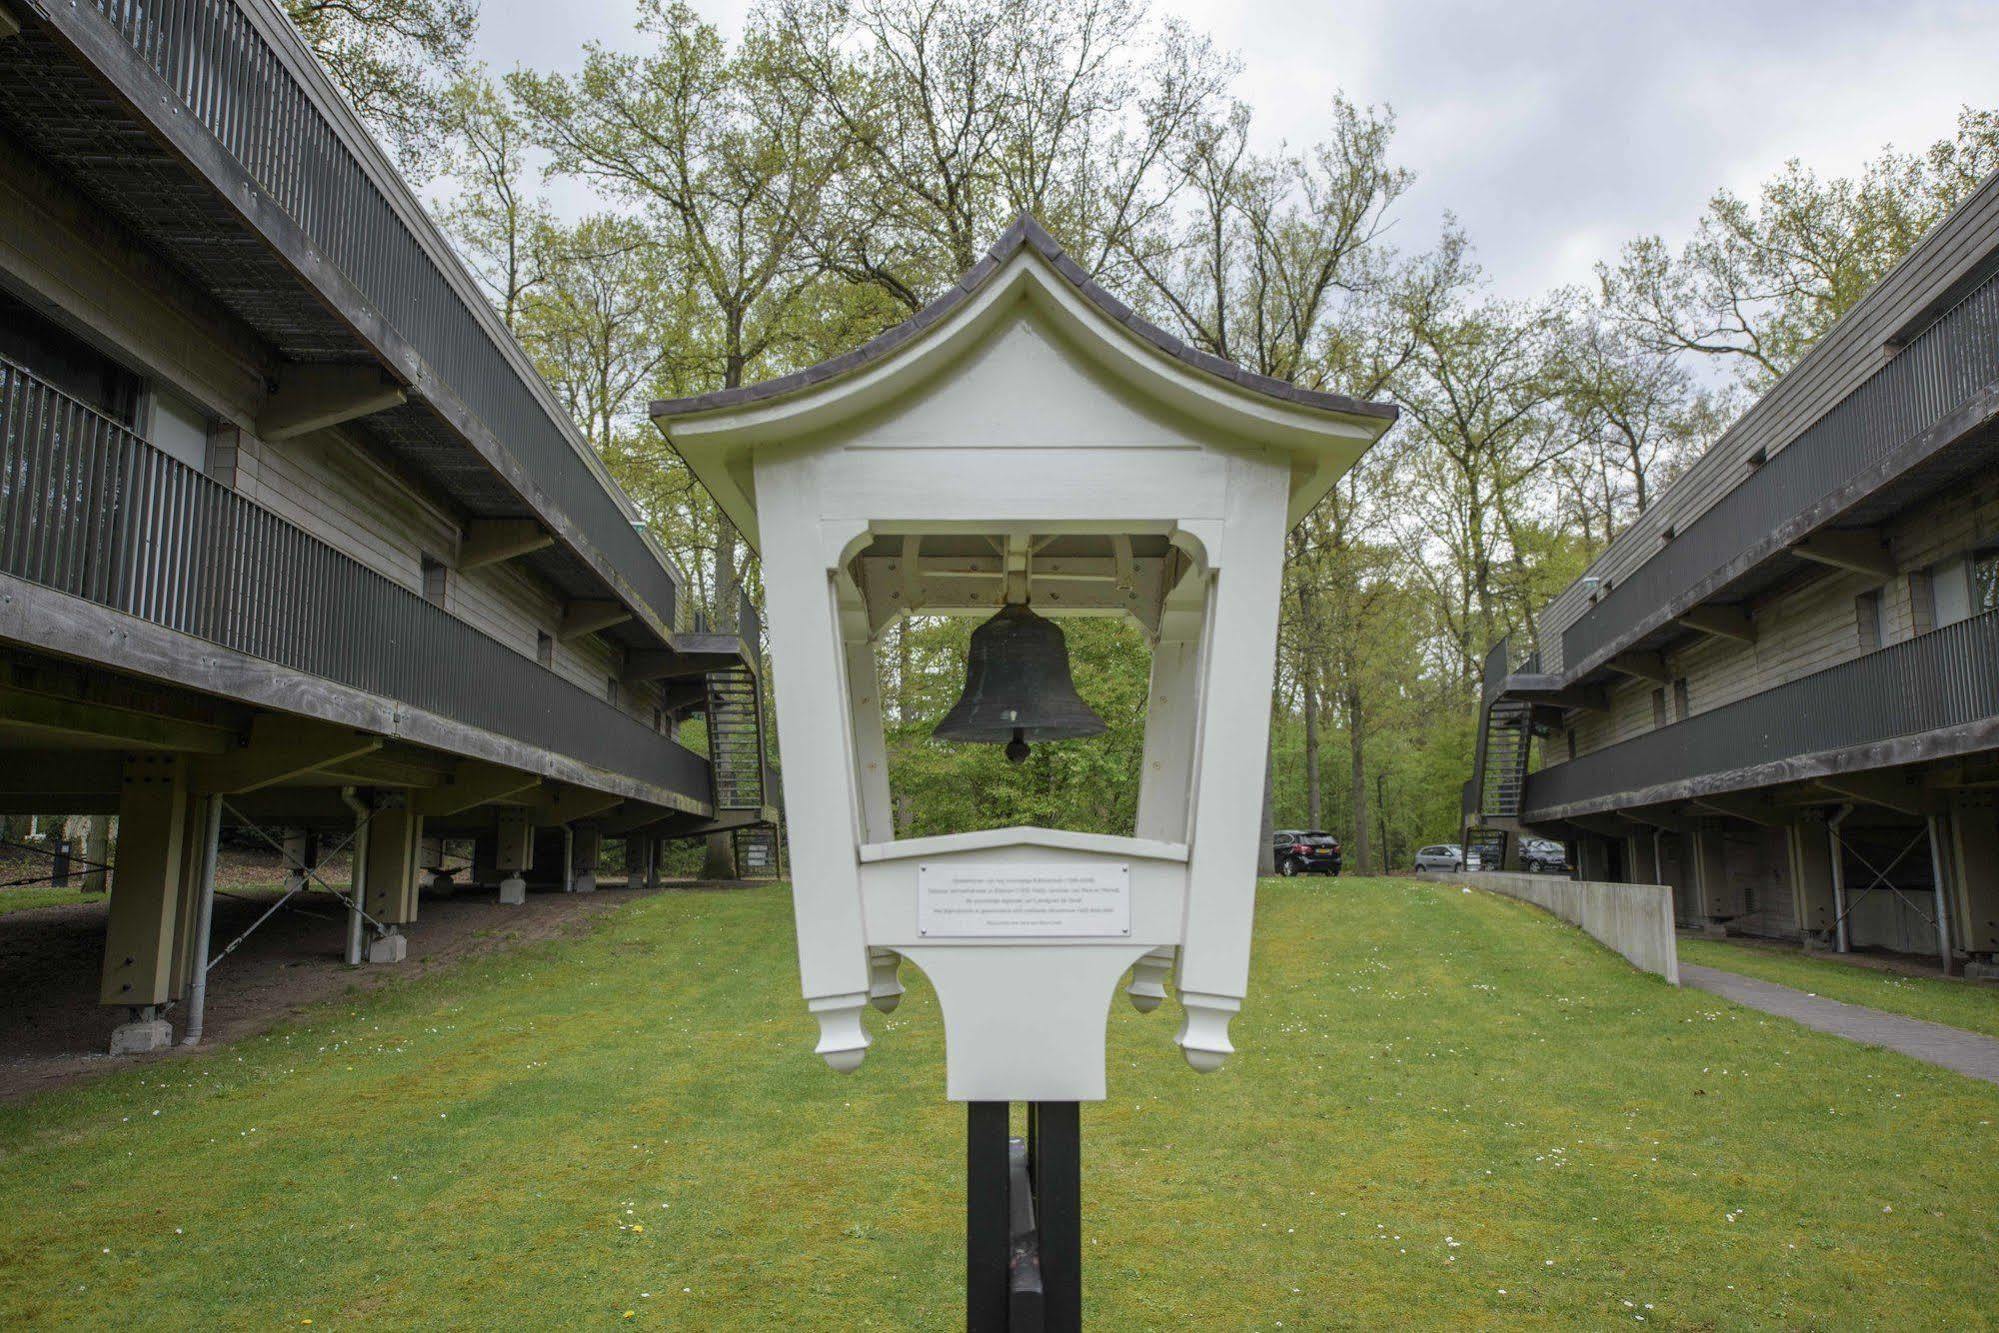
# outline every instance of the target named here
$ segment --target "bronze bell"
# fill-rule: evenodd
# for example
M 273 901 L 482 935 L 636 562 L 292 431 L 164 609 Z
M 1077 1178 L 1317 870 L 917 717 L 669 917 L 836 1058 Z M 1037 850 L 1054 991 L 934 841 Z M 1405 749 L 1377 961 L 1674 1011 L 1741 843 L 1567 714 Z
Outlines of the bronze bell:
M 1058 626 L 1018 603 L 1008 605 L 972 633 L 967 660 L 966 685 L 959 701 L 932 732 L 936 739 L 961 742 L 1006 743 L 1006 757 L 1017 764 L 1026 758 L 1029 742 L 1089 736 L 1103 732 L 1107 725 L 1077 694 L 1071 675 L 1064 637 Z

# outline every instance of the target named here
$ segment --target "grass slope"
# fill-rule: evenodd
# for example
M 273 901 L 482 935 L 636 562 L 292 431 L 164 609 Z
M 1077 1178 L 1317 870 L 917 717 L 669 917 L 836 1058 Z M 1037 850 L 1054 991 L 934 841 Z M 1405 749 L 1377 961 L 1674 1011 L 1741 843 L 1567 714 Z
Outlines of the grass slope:
M 25 886 L 0 890 L 0 917 L 18 911 L 54 906 L 101 901 L 105 895 L 98 893 L 86 893 L 80 889 Z
M 1807 955 L 1799 951 L 1747 943 L 1681 939 L 1678 956 L 1685 962 L 1718 968 L 1788 986 L 1839 1001 L 1871 1007 L 1999 1037 L 1999 985 L 1938 977 L 1908 976 Z
M 1651 1322 L 1676 1327 L 1904 1327 L 1988 1322 L 1999 1182 L 1999 1090 L 1663 985 L 1532 908 L 1446 886 L 1346 880 L 1266 884 L 1259 905 L 1258 978 L 1227 1070 L 1196 1077 L 1171 1048 L 1172 1014 L 1112 1014 L 1111 1101 L 1084 1110 L 1087 1297 L 1092 1327 L 1229 1329 Z M 918 977 L 857 1076 L 835 1077 L 817 1061 L 796 991 L 787 896 L 773 890 L 657 896 L 606 916 L 590 938 L 481 960 L 204 1058 L 151 1065 L 0 1113 L 0 1327 L 345 1324 L 947 1329 L 960 1322 L 962 1112 L 944 1102 L 935 998 Z

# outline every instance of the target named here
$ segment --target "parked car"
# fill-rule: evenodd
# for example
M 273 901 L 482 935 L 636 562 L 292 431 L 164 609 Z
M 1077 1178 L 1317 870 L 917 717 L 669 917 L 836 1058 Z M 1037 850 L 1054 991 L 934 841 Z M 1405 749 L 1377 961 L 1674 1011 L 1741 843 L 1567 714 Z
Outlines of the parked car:
M 1273 859 L 1278 873 L 1287 877 L 1315 873 L 1339 876 L 1342 866 L 1342 847 L 1336 836 L 1321 831 L 1279 830 L 1273 834 Z
M 1520 843 L 1520 857 L 1522 868 L 1528 873 L 1566 873 L 1571 870 L 1564 845 L 1548 839 L 1525 838 Z
M 1433 871 L 1453 873 L 1464 872 L 1467 868 L 1467 859 L 1465 851 L 1456 845 L 1438 844 L 1422 847 L 1416 854 L 1414 868 L 1418 871 Z M 1475 861 L 1477 854 L 1475 848 L 1471 854 Z

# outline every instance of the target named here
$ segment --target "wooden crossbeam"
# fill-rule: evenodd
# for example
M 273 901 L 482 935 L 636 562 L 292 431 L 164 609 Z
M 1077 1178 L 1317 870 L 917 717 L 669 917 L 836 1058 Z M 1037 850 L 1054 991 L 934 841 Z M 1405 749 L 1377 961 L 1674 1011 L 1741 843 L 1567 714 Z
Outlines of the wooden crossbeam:
M 280 441 L 367 416 L 405 403 L 407 395 L 401 387 L 385 379 L 378 367 L 364 365 L 296 363 L 284 367 L 279 373 L 277 390 L 270 396 L 258 418 L 257 434 L 265 440 Z
M 1793 554 L 1815 563 L 1886 578 L 1893 578 L 1898 571 L 1888 545 L 1877 530 L 1871 529 L 1823 530 L 1790 547 Z
M 307 719 L 265 713 L 254 720 L 247 742 L 240 748 L 224 754 L 199 758 L 189 765 L 189 781 L 196 791 L 235 795 L 255 791 L 378 751 L 384 743 L 381 737 Z
M 566 604 L 557 636 L 566 643 L 632 619 L 634 614 L 621 603 L 611 599 L 579 599 Z
M 476 570 L 546 548 L 554 543 L 555 537 L 535 519 L 476 519 L 467 524 L 456 566 L 462 573 Z
M 1605 664 L 1612 670 L 1627 676 L 1663 685 L 1671 682 L 1672 675 L 1661 654 L 1654 652 L 1626 652 L 1611 659 Z
M 1709 635 L 1752 644 L 1756 641 L 1756 630 L 1746 610 L 1737 606 L 1708 605 L 1691 608 L 1676 619 L 1677 623 L 1685 628 Z

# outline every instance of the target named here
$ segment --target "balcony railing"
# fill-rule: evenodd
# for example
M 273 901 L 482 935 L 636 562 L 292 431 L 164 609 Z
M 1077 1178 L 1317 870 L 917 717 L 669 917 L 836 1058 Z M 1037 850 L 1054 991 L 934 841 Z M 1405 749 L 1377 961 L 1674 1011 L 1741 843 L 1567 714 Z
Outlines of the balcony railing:
M 676 591 L 672 576 L 583 456 L 561 413 L 535 391 L 532 372 L 500 345 L 506 335 L 446 269 L 406 223 L 380 183 L 236 0 L 85 0 L 175 93 L 191 118 L 207 129 L 258 186 L 310 239 L 316 260 L 336 267 L 463 403 L 503 442 L 553 504 L 595 545 L 666 626 L 673 624 Z
M 1937 424 L 1999 376 L 1999 277 L 1974 290 L 1765 464 L 1680 531 L 1673 541 L 1636 569 L 1563 632 L 1563 662 L 1570 673 L 1609 648 L 1645 631 L 1673 602 L 1837 490 Z
M 1597 798 L 1660 788 L 1698 778 L 1740 772 L 1773 761 L 1837 751 L 1999 717 L 1999 611 L 1990 611 L 1532 774 L 1528 779 L 1523 814 L 1530 819 Z
M 0 358 L 0 570 L 249 655 L 391 699 L 705 802 L 710 799 L 709 765 L 698 756 L 387 578 L 159 451 L 119 424 Z

